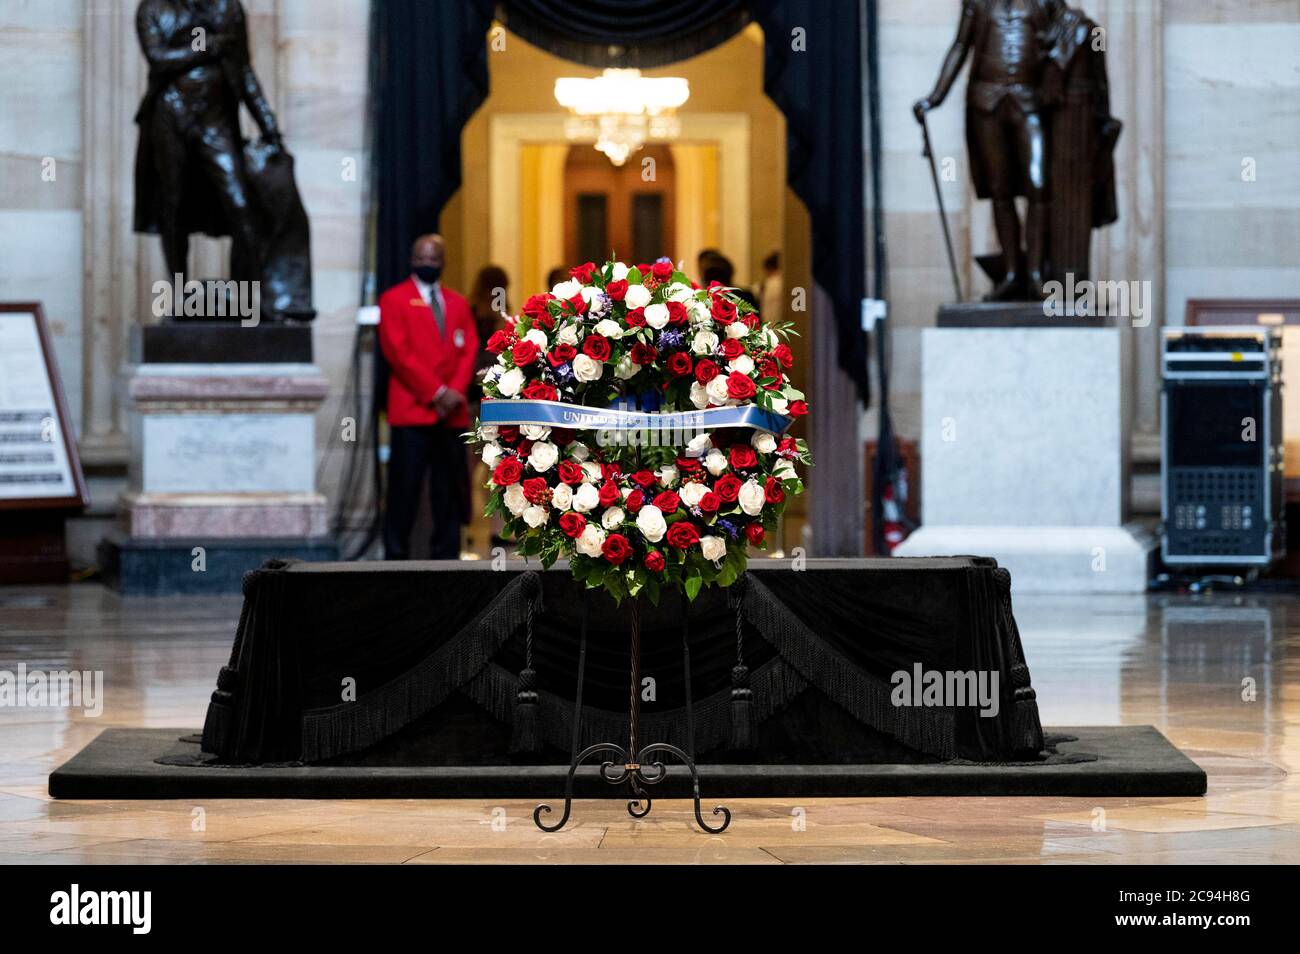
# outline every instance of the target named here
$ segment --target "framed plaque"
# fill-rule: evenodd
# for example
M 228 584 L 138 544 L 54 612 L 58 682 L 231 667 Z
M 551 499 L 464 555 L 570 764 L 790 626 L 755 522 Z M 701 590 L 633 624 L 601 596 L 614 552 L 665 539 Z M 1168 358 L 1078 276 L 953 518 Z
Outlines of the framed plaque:
M 66 402 L 41 304 L 40 303 L 0 303 L 0 511 L 82 509 L 89 503 L 85 483 L 67 411 Z

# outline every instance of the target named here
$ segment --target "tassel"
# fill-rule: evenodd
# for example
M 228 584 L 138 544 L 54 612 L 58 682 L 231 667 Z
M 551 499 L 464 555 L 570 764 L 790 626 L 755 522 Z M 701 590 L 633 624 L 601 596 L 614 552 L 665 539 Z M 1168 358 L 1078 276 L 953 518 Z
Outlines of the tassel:
M 732 718 L 731 749 L 738 751 L 754 749 L 754 734 L 752 704 L 752 691 L 750 687 L 749 669 L 744 662 L 743 654 L 744 632 L 744 619 L 743 608 L 745 580 L 743 576 L 733 584 L 732 600 L 735 610 L 736 664 L 732 670 L 732 681 L 731 700 Z
M 524 580 L 524 591 L 529 600 L 526 617 L 525 648 L 525 664 L 519 675 L 517 696 L 512 725 L 512 735 L 510 748 L 511 754 L 538 753 L 542 751 L 538 714 L 539 696 L 536 690 L 537 674 L 532 665 L 533 649 L 534 614 L 541 601 L 541 584 L 535 573 L 529 573 Z

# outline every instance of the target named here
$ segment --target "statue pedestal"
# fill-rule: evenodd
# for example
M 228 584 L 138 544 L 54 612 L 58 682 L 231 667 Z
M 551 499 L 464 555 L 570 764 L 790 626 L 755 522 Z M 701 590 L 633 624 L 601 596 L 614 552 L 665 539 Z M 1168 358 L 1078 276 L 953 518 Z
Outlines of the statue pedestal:
M 137 355 L 182 360 L 140 361 L 127 367 L 122 384 L 131 416 L 132 455 L 127 490 L 119 500 L 120 528 L 101 543 L 100 556 L 107 580 L 123 593 L 239 592 L 242 574 L 274 556 L 318 560 L 337 559 L 337 546 L 329 539 L 327 501 L 315 488 L 315 413 L 328 393 L 327 381 L 310 359 L 310 328 L 305 328 L 308 362 L 194 360 L 219 355 L 222 336 L 230 339 L 224 352 L 237 358 L 252 355 L 241 335 L 252 340 L 264 329 L 233 326 L 220 330 L 171 326 L 164 331 L 169 346 L 149 352 L 151 329 L 139 329 Z M 273 337 L 284 338 L 284 326 L 265 328 Z M 193 331 L 192 347 L 183 347 L 186 333 Z
M 1010 570 L 1015 592 L 1140 592 L 1146 589 L 1155 539 L 1141 527 L 1125 523 L 1129 472 L 1127 422 L 1122 386 L 1125 361 L 1120 330 L 1089 319 L 1087 326 L 1061 327 L 1036 304 L 977 305 L 969 310 L 988 319 L 983 326 L 968 314 L 963 324 L 923 330 L 922 526 L 896 549 L 897 556 L 990 555 Z

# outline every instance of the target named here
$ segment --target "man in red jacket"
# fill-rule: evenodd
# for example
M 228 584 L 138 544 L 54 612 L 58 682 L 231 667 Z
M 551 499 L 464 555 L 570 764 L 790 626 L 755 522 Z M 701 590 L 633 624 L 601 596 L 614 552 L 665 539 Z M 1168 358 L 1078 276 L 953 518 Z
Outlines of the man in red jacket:
M 412 246 L 411 276 L 388 290 L 380 298 L 379 341 L 391 369 L 387 399 L 391 451 L 384 533 L 386 559 L 408 559 L 410 534 L 416 516 L 420 487 L 428 470 L 433 523 L 431 558 L 456 560 L 460 551 L 460 528 L 468 516 L 468 475 L 464 446 L 459 435 L 470 427 L 466 397 L 479 347 L 475 323 L 465 298 L 439 283 L 445 260 L 445 243 L 440 235 L 423 235 Z

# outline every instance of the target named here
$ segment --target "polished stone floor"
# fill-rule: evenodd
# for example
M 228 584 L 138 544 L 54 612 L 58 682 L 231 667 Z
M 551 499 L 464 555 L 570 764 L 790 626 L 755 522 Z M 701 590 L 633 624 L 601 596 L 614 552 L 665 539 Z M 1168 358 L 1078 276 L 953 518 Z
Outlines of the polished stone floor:
M 580 802 L 569 829 L 543 836 L 531 824 L 532 801 L 372 800 L 51 801 L 47 796 L 46 775 L 106 726 L 200 726 L 216 672 L 227 657 L 240 604 L 237 598 L 121 599 L 95 583 L 60 587 L 0 588 L 0 670 L 103 670 L 105 706 L 97 718 L 64 709 L 0 708 L 0 861 L 11 863 L 379 862 L 384 863 L 577 862 L 712 863 L 1260 863 L 1300 861 L 1300 785 L 1291 771 L 1300 766 L 1300 598 L 1280 597 L 1020 597 L 1016 609 L 1045 724 L 1153 724 L 1208 771 L 1210 793 L 1204 798 L 1160 799 L 1000 798 L 771 799 L 730 801 L 736 817 L 726 834 L 709 838 L 692 827 L 688 801 L 658 801 L 649 819 L 632 820 L 617 801 Z

